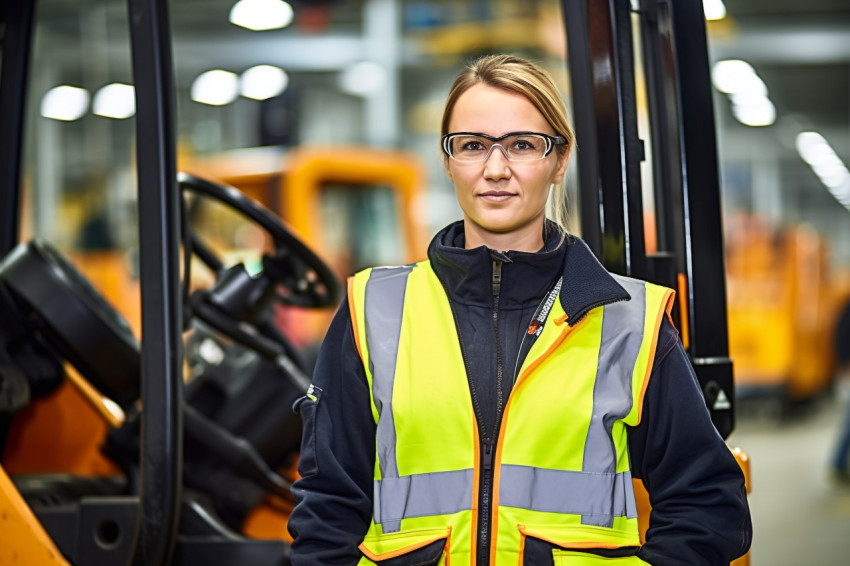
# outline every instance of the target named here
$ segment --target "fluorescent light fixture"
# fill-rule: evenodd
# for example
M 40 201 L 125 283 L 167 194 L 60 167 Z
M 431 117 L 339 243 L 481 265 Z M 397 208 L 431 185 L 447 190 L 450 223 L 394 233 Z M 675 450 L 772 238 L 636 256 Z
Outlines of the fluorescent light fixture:
M 760 95 L 734 95 L 730 97 L 732 101 L 732 110 L 733 114 L 739 121 L 745 125 L 757 127 L 770 125 L 774 123 L 776 118 L 776 113 L 774 105 L 767 97 Z
M 117 119 L 125 119 L 135 115 L 135 101 L 134 86 L 121 83 L 112 83 L 101 88 L 95 95 L 93 101 L 93 113 L 100 116 Z
M 282 0 L 239 0 L 231 9 L 229 17 L 230 23 L 255 31 L 260 31 L 284 28 L 292 23 L 294 14 L 293 9 L 290 4 Z
M 749 126 L 765 126 L 773 124 L 776 118 L 776 108 L 766 95 L 768 91 L 764 82 L 757 74 L 751 65 L 745 61 L 737 59 L 716 61 L 712 69 L 712 82 L 718 91 L 728 94 L 732 104 L 733 115 L 742 123 Z
M 289 81 L 289 76 L 284 70 L 278 67 L 269 65 L 258 65 L 248 69 L 241 74 L 240 81 L 240 93 L 245 97 L 257 100 L 263 100 L 274 97 L 280 94 L 287 88 Z
M 354 64 L 345 69 L 341 74 L 339 80 L 340 88 L 347 93 L 364 96 L 368 95 L 382 88 L 386 83 L 387 79 L 386 72 L 383 67 L 376 63 L 371 61 L 363 61 Z
M 808 131 L 797 135 L 795 142 L 795 146 L 802 159 L 807 163 L 811 165 L 818 162 L 824 155 L 834 154 L 834 151 L 822 135 L 816 132 Z
M 726 7 L 722 0 L 703 0 L 704 13 L 706 20 L 719 20 L 725 18 L 726 14 Z
M 201 74 L 193 82 L 190 93 L 191 99 L 197 102 L 212 105 L 219 106 L 228 104 L 234 101 L 238 95 L 238 76 L 234 73 L 218 69 L 214 69 Z
M 715 63 L 712 69 L 712 81 L 717 90 L 724 93 L 756 94 L 767 95 L 767 89 L 764 83 L 750 64 L 742 60 L 733 59 L 731 60 L 722 60 Z
M 815 173 L 830 192 L 841 204 L 850 209 L 850 171 L 825 138 L 817 132 L 807 131 L 797 135 L 795 142 L 796 147 L 802 159 L 811 166 Z
M 77 87 L 66 85 L 60 85 L 49 90 L 43 97 L 41 101 L 40 110 L 41 115 L 47 118 L 64 121 L 73 121 L 79 119 L 86 113 L 89 104 L 90 96 L 87 90 Z

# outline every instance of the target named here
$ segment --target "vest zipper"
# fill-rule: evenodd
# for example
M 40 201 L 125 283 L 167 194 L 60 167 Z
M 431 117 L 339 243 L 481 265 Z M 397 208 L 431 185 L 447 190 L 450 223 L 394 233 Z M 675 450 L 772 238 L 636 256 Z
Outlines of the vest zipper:
M 490 562 L 490 539 L 492 524 L 492 498 L 494 467 L 494 455 L 493 444 L 498 435 L 504 403 L 503 380 L 504 368 L 498 318 L 502 275 L 501 274 L 503 260 L 493 259 L 493 265 L 491 288 L 493 297 L 492 320 L 497 355 L 496 380 L 497 406 L 497 417 L 494 431 L 485 431 L 486 436 L 482 445 L 480 477 L 477 564 L 481 566 L 488 566 Z
M 486 442 L 482 445 L 479 499 L 478 541 L 477 558 L 477 566 L 488 566 L 490 562 L 490 541 L 492 502 L 494 456 L 493 443 Z

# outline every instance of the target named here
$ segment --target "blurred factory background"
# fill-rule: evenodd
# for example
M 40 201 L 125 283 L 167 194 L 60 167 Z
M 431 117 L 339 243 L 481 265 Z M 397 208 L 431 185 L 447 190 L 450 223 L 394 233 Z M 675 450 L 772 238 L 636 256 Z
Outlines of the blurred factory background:
M 364 266 L 419 260 L 432 233 L 461 215 L 440 161 L 438 131 L 442 104 L 454 74 L 472 56 L 489 52 L 514 52 L 538 60 L 556 76 L 569 103 L 570 86 L 561 2 L 552 0 L 174 0 L 170 2 L 178 112 L 179 168 L 231 183 L 279 214 L 344 276 Z M 755 533 L 752 564 L 845 564 L 850 550 L 850 496 L 826 483 L 826 469 L 844 401 L 833 345 L 835 322 L 850 296 L 850 5 L 846 0 L 705 0 L 717 126 L 725 233 L 731 351 L 739 396 L 738 429 L 729 440 L 752 454 Z M 56 242 L 138 330 L 139 316 L 134 260 L 139 228 L 135 225 L 134 110 L 126 2 L 113 0 L 40 0 L 37 9 L 26 122 L 24 231 Z M 212 214 L 208 228 L 227 254 L 249 253 L 250 231 Z M 325 321 L 295 319 L 305 344 L 320 339 Z M 575 167 L 568 191 L 575 210 Z

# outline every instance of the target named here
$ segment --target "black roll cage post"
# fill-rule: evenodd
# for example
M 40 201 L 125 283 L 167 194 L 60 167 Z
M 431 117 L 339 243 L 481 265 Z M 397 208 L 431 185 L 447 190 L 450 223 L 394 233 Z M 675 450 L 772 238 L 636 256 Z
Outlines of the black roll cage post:
M 581 234 L 602 263 L 612 272 L 652 281 L 676 289 L 679 296 L 673 314 L 675 323 L 687 340 L 687 351 L 695 369 L 715 426 L 725 439 L 734 429 L 734 397 L 732 363 L 729 358 L 724 257 L 717 150 L 705 20 L 701 0 L 563 0 L 571 75 L 575 130 L 580 146 L 576 156 L 579 164 Z M 640 164 L 646 153 L 643 140 L 639 139 L 633 33 L 633 15 L 639 24 L 652 145 L 651 149 L 658 253 L 646 254 Z
M 182 309 L 179 276 L 180 209 L 176 170 L 175 102 L 170 31 L 167 0 L 128 0 L 137 115 L 136 122 L 142 333 L 141 342 L 142 398 L 139 502 L 134 546 L 131 561 L 132 566 L 169 564 L 174 549 L 181 500 L 183 451 L 181 366 L 182 360 L 181 318 Z M 0 3 L 0 22 L 4 22 L 0 87 L 0 189 L 0 255 L 6 255 L 19 240 L 24 112 L 36 0 L 17 0 Z

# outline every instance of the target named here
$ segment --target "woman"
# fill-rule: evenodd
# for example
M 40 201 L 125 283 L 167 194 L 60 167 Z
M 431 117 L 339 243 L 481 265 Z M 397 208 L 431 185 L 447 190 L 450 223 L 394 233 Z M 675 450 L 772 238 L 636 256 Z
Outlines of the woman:
M 305 424 L 298 481 L 293 488 L 298 503 L 289 520 L 294 564 L 595 564 L 612 559 L 623 564 L 725 564 L 748 550 L 751 528 L 742 472 L 712 424 L 688 360 L 667 315 L 672 291 L 607 273 L 583 243 L 563 229 L 563 177 L 574 140 L 558 90 L 546 72 L 525 59 L 501 55 L 481 58 L 459 75 L 449 94 L 442 123 L 444 167 L 455 188 L 464 218 L 439 232 L 428 247 L 429 261 L 410 266 L 365 270 L 349 280 L 349 294 L 328 331 L 318 360 L 310 393 L 297 404 Z M 653 507 L 645 544 L 640 544 L 631 478 L 640 478 L 649 489 Z M 550 192 L 556 211 L 548 221 L 545 211 Z

